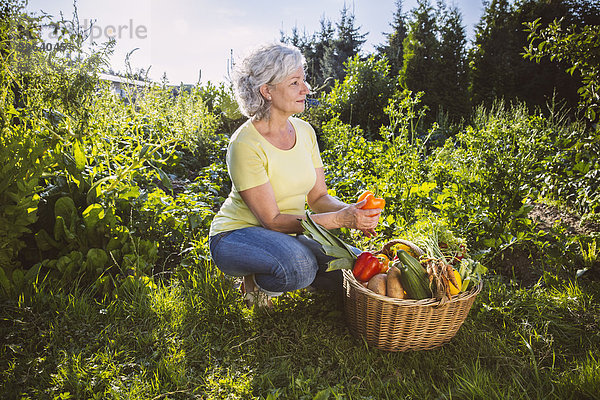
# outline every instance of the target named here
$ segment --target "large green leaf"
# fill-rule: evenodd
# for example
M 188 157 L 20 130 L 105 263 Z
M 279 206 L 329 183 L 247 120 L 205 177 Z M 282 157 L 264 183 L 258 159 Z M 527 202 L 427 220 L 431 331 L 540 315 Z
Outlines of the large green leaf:
M 67 225 L 67 226 L 71 225 L 77 214 L 77 210 L 74 203 L 73 199 L 70 197 L 62 197 L 56 201 L 55 206 L 55 217 L 62 217 Z
M 73 144 L 73 154 L 75 162 L 75 165 L 78 170 L 81 171 L 85 168 L 86 162 L 86 157 L 82 146 L 79 140 L 76 140 Z
M 36 233 L 34 237 L 38 248 L 42 251 L 47 251 L 53 248 L 57 248 L 56 249 L 60 248 L 60 244 L 51 237 L 46 230 L 42 229 Z
M 3 268 L 4 267 L 0 267 L 0 284 L 4 289 L 8 293 L 12 285 L 7 276 Z
M 92 204 L 86 208 L 83 212 L 83 217 L 85 225 L 89 229 L 94 229 L 98 222 L 103 219 L 105 215 L 104 208 L 99 204 Z
M 352 268 L 354 264 L 354 260 L 347 258 L 339 258 L 332 260 L 328 263 L 328 267 L 326 271 L 328 272 L 340 269 L 352 269 Z
M 329 231 L 313 221 L 311 217 L 309 212 L 307 210 L 306 215 L 306 220 L 302 221 L 302 225 L 307 231 L 309 235 L 323 246 L 328 245 L 334 246 L 344 250 L 346 254 L 346 257 L 353 259 L 357 257 L 354 252 L 353 248 L 334 235 L 329 232 Z
M 86 259 L 88 269 L 103 269 L 106 264 L 108 260 L 108 255 L 103 249 L 93 248 L 88 250 L 87 255 L 87 261 Z
M 325 253 L 326 254 L 333 257 L 338 258 L 349 258 L 349 255 L 346 249 L 336 246 L 326 245 L 322 245 L 323 249 Z
M 25 282 L 25 275 L 23 270 L 21 269 L 15 269 L 12 274 L 12 280 L 16 288 L 21 288 Z
M 72 232 L 67 225 L 64 218 L 61 216 L 57 216 L 54 227 L 54 237 L 56 241 L 60 241 L 60 240 L 64 239 L 69 242 L 75 241 L 77 237 L 76 232 Z

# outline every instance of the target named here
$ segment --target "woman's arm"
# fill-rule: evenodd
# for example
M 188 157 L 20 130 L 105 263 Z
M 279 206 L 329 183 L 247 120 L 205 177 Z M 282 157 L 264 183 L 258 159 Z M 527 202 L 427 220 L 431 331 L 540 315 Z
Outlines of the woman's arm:
M 238 192 L 253 214 L 255 215 L 262 226 L 268 229 L 285 233 L 300 233 L 304 230 L 298 220 L 302 215 L 282 214 L 277 205 L 274 192 L 270 182 L 245 190 Z
M 307 196 L 307 201 L 310 208 L 316 213 L 324 213 L 340 210 L 349 205 L 328 194 L 327 188 L 325 180 L 324 169 L 322 168 L 315 168 L 316 174 L 316 183 Z
M 314 187 L 309 193 L 307 197 L 308 205 L 316 214 L 312 216 L 313 220 L 328 229 L 333 229 L 343 227 L 361 230 L 368 237 L 375 235 L 374 229 L 378 222 L 382 209 L 361 210 L 360 208 L 365 204 L 365 200 L 359 203 L 353 204 L 347 204 L 328 194 L 323 168 L 316 168 L 317 179 Z
M 342 202 L 328 194 L 322 167 L 316 169 L 317 176 L 316 183 L 307 196 L 308 204 L 315 213 L 313 220 L 328 229 L 344 227 L 348 228 L 359 229 L 368 236 L 372 235 L 377 224 L 381 210 L 363 210 L 359 208 L 365 202 L 350 205 Z M 259 221 L 263 227 L 273 230 L 286 233 L 301 233 L 303 229 L 299 219 L 305 219 L 305 215 L 298 215 L 282 214 L 277 205 L 271 183 L 267 183 L 239 192 L 242 198 Z

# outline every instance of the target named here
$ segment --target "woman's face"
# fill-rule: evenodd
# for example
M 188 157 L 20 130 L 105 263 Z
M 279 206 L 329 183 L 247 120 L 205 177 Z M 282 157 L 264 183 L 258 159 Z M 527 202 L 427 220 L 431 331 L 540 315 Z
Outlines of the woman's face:
M 288 76 L 281 82 L 270 88 L 268 96 L 271 96 L 271 113 L 277 111 L 291 115 L 304 112 L 306 96 L 309 92 L 309 88 L 305 80 L 305 74 L 303 68 L 299 67 L 298 69 Z

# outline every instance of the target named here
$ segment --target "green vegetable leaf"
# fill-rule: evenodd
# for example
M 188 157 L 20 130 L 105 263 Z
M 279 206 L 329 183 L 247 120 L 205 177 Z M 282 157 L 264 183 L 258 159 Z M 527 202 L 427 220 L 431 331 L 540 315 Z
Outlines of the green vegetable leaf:
M 330 396 L 331 392 L 332 391 L 328 388 L 318 392 L 313 398 L 313 400 L 328 400 Z
M 353 248 L 331 233 L 326 229 L 315 223 L 312 219 L 309 212 L 306 212 L 307 219 L 301 222 L 303 226 L 307 231 L 309 236 L 318 242 L 323 246 L 329 245 L 337 247 L 341 249 L 346 253 L 345 257 L 352 259 L 356 259 L 357 255 L 354 253 Z
M 340 269 L 352 269 L 354 262 L 354 260 L 347 258 L 337 258 L 333 260 L 332 260 L 328 263 L 328 267 L 326 271 L 327 272 L 328 272 Z
M 22 287 L 25 281 L 25 275 L 23 270 L 21 269 L 15 269 L 12 274 L 12 280 L 14 283 L 15 287 L 20 288 Z
M 92 204 L 86 208 L 83 213 L 83 217 L 85 225 L 89 229 L 94 229 L 98 222 L 103 219 L 105 215 L 104 208 L 99 204 Z
M 149 148 L 150 150 L 150 145 L 147 144 L 143 146 L 139 153 L 138 157 L 140 160 L 145 157 L 146 153 L 147 155 Z
M 326 254 L 333 257 L 338 258 L 348 258 L 349 256 L 348 252 L 344 249 L 337 246 L 326 245 L 322 245 L 323 249 L 325 253 Z
M 42 229 L 40 231 L 36 232 L 34 238 L 38 247 L 42 251 L 47 251 L 53 248 L 60 248 L 60 244 L 51 237 L 46 230 Z
M 86 262 L 88 268 L 91 269 L 104 268 L 104 267 L 108 260 L 108 256 L 106 252 L 102 249 L 96 248 L 88 249 Z
M 73 199 L 70 197 L 62 197 L 56 201 L 55 206 L 55 216 L 57 217 L 59 216 L 63 218 L 67 224 L 71 224 L 72 218 L 76 215 L 77 211 Z

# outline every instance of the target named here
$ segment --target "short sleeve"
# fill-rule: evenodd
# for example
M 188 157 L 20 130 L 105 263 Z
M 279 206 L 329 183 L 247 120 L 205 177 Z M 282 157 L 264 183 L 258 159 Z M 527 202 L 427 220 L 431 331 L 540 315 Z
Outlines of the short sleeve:
M 242 141 L 232 141 L 229 146 L 227 154 L 227 162 L 229 174 L 233 184 L 238 192 L 258 186 L 268 182 L 268 178 L 266 168 L 266 157 L 261 156 L 259 149 L 249 143 Z
M 307 126 L 309 130 L 309 135 L 311 147 L 311 156 L 314 167 L 317 168 L 323 167 L 323 163 L 321 158 L 315 131 L 314 130 L 311 125 L 307 123 Z

